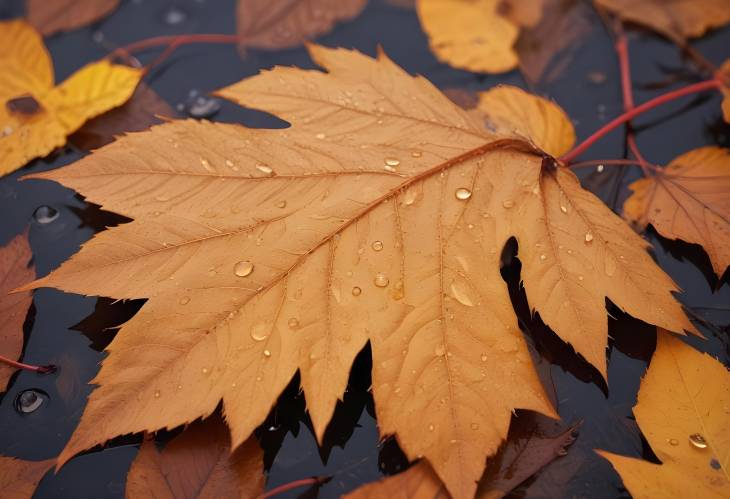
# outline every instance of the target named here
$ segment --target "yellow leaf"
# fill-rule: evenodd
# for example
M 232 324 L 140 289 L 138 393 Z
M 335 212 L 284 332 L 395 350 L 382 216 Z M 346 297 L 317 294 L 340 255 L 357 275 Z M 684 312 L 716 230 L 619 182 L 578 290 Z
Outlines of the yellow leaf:
M 730 376 L 726 367 L 709 355 L 698 352 L 678 339 L 665 334 L 658 334 L 657 348 L 639 391 L 638 402 L 633 412 L 643 433 L 662 464 L 657 464 L 604 451 L 596 451 L 610 461 L 621 477 L 634 498 L 725 498 L 730 496 L 730 478 L 727 471 L 730 463 Z
M 416 5 L 419 18 L 423 27 L 429 38 L 430 45 L 438 59 L 455 67 L 480 72 L 497 73 L 511 70 L 517 66 L 518 59 L 513 47 L 519 33 L 519 27 L 499 12 L 500 0 L 418 0 Z
M 132 94 L 142 75 L 142 70 L 112 64 L 105 60 L 89 64 L 78 71 L 57 87 L 53 87 L 53 74 L 50 58 L 38 34 L 22 20 L 0 22 L 0 61 L 3 65 L 3 74 L 0 80 L 0 175 L 16 170 L 32 159 L 46 155 L 66 142 L 66 136 L 77 130 L 85 121 L 125 102 Z
M 632 0 L 595 0 L 598 5 L 618 15 L 622 19 L 648 27 L 674 40 L 681 41 L 687 38 L 698 37 L 704 34 L 707 30 L 720 27 L 730 22 L 730 9 L 727 0 L 644 0 L 640 1 Z
M 386 497 L 393 499 L 449 499 L 450 496 L 442 483 L 426 461 L 421 461 L 411 466 L 408 470 L 372 483 L 367 484 L 343 496 L 343 499 L 378 499 Z
M 506 85 L 501 85 L 484 92 L 480 92 L 477 108 L 485 117 L 489 128 L 506 134 L 513 133 L 523 136 L 552 156 L 558 157 L 568 152 L 573 146 L 575 142 L 575 132 L 571 121 L 562 108 L 553 102 L 538 96 L 530 94 L 517 87 Z
M 4 499 L 30 499 L 33 495 L 38 484 L 48 470 L 52 467 L 55 460 L 35 461 L 27 461 L 4 456 L 0 456 L 0 490 Z
M 664 169 L 649 177 L 637 180 L 628 187 L 634 192 L 624 203 L 624 216 L 643 230 L 649 223 L 663 236 L 701 245 L 707 252 L 715 272 L 721 277 L 730 263 L 730 198 L 728 194 L 730 187 L 730 150 L 713 146 L 693 150 L 676 158 Z
M 263 420 L 298 369 L 317 438 L 321 439 L 346 384 L 353 359 L 369 340 L 373 351 L 373 391 L 381 433 L 394 434 L 409 459 L 424 455 L 455 498 L 472 497 L 487 456 L 494 454 L 507 434 L 512 409 L 525 408 L 555 416 L 537 376 L 499 269 L 500 252 L 510 237 L 517 237 L 529 302 L 562 338 L 605 374 L 606 297 L 637 318 L 676 331 L 692 328 L 672 294 L 677 288 L 645 252 L 647 244 L 594 196 L 582 189 L 576 177 L 525 142 L 492 135 L 472 116 L 452 103 L 425 79 L 410 76 L 381 53 L 376 60 L 354 51 L 313 46 L 309 53 L 327 72 L 278 67 L 219 91 L 221 96 L 276 115 L 292 124 L 288 129 L 266 130 L 194 121 L 175 121 L 124 137 L 68 167 L 32 176 L 55 180 L 79 191 L 90 201 L 135 220 L 98 234 L 62 267 L 27 287 L 50 286 L 81 294 L 149 299 L 139 313 L 125 324 L 112 342 L 81 422 L 60 460 L 121 434 L 178 426 L 213 412 L 222 398 L 234 446 L 240 445 Z

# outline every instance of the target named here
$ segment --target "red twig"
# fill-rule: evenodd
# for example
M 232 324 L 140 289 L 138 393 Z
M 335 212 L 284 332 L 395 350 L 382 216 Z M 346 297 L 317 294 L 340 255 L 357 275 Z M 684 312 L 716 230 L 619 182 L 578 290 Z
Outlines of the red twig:
M 294 481 L 281 485 L 270 490 L 259 496 L 259 499 L 267 499 L 290 490 L 304 486 L 311 485 L 316 485 L 324 483 L 327 481 L 327 477 L 311 477 Z
M 625 123 L 650 110 L 685 96 L 710 90 L 720 88 L 721 83 L 717 78 L 696 83 L 658 96 L 624 113 L 611 121 L 592 134 L 577 146 L 560 158 L 565 163 L 569 163 L 582 154 L 601 138 Z
M 4 363 L 8 365 L 16 368 L 38 373 L 43 374 L 54 372 L 56 370 L 56 366 L 53 365 L 39 366 L 27 364 L 12 360 L 3 356 L 0 356 L 0 363 Z
M 167 57 L 173 51 L 180 46 L 195 43 L 222 43 L 220 44 L 234 43 L 238 41 L 238 35 L 214 34 L 189 34 L 185 35 L 171 35 L 154 37 L 138 41 L 116 49 L 109 54 L 108 58 L 113 59 L 117 57 L 129 57 L 132 52 L 138 51 L 161 46 L 168 46 L 166 50 L 163 54 Z M 153 64 L 159 64 L 161 57 L 158 57 Z

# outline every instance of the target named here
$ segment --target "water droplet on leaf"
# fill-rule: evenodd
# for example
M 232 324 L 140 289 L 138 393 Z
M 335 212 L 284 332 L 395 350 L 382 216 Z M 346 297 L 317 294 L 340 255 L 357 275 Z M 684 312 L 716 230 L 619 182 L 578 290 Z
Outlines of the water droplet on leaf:
M 389 282 L 389 278 L 385 275 L 382 273 L 377 273 L 374 279 L 374 284 L 378 287 L 384 287 L 388 286 Z
M 352 295 L 355 296 L 360 296 L 362 292 L 361 288 L 356 286 L 352 288 Z
M 455 197 L 459 200 L 465 200 L 469 199 L 472 195 L 472 193 L 470 189 L 463 187 L 459 188 L 455 191 Z
M 382 250 L 384 246 L 382 242 L 383 241 L 374 241 L 371 246 L 373 250 L 378 252 Z
M 502 206 L 506 209 L 510 209 L 510 208 L 514 207 L 514 202 L 511 200 L 506 200 L 502 202 Z
M 254 266 L 250 261 L 240 261 L 234 265 L 234 274 L 240 277 L 245 277 L 249 275 L 253 272 Z
M 697 433 L 696 433 L 689 436 L 689 440 L 691 444 L 695 447 L 700 449 L 704 449 L 708 447 L 707 441 L 705 439 L 701 434 Z

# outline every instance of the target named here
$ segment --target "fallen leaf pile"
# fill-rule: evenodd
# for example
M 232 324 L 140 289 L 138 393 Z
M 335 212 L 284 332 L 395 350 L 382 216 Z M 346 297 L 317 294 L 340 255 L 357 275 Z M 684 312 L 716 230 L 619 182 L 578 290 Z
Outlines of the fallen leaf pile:
M 688 497 L 721 498 L 730 496 L 730 477 L 727 472 L 730 461 L 730 427 L 727 422 L 730 411 L 730 374 L 725 366 L 712 357 L 697 351 L 669 335 L 659 334 L 657 347 L 648 370 L 642 382 L 634 415 L 651 447 L 661 464 L 623 456 L 604 451 L 598 451 L 600 455 L 608 459 L 621 476 L 630 493 L 637 499 L 658 497 L 657 491 L 661 491 L 663 497 Z
M 557 399 L 539 357 L 547 357 L 515 309 L 531 312 L 556 344 L 607 384 L 608 319 L 623 313 L 658 328 L 657 348 L 640 389 L 634 415 L 660 464 L 603 451 L 634 497 L 729 496 L 730 376 L 723 364 L 685 344 L 680 335 L 699 334 L 676 297 L 680 288 L 652 259 L 650 243 L 639 234 L 651 225 L 662 237 L 702 246 L 721 282 L 730 262 L 730 156 L 727 149 L 709 145 L 684 153 L 664 167 L 647 163 L 633 150 L 644 176 L 632 183 L 620 217 L 582 185 L 570 167 L 593 166 L 598 162 L 572 163 L 592 141 L 578 146 L 572 120 L 556 102 L 510 85 L 442 92 L 424 77 L 410 75 L 379 49 L 374 58 L 355 50 L 305 44 L 317 69 L 277 66 L 216 91 L 215 96 L 286 121 L 287 128 L 266 129 L 195 119 L 179 119 L 143 79 L 180 45 L 205 41 L 236 43 L 240 51 L 290 49 L 329 32 L 363 13 L 368 0 L 236 1 L 236 35 L 190 34 L 137 41 L 85 66 L 58 85 L 42 38 L 100 21 L 118 7 L 119 1 L 26 0 L 25 20 L 0 21 L 0 176 L 12 172 L 68 143 L 92 153 L 67 166 L 21 177 L 57 182 L 125 221 L 99 232 L 58 268 L 36 280 L 26 232 L 0 249 L 0 391 L 5 390 L 17 365 L 23 349 L 23 324 L 35 289 L 46 287 L 80 295 L 136 301 L 139 311 L 123 324 L 107 349 L 79 424 L 56 460 L 28 461 L 0 456 L 0 496 L 29 498 L 48 469 L 62 466 L 79 454 L 131 433 L 144 439 L 126 477 L 126 497 L 191 498 L 258 497 L 264 494 L 264 454 L 257 438 L 283 393 L 297 378 L 317 443 L 322 445 L 360 353 L 372 352 L 372 396 L 380 439 L 393 438 L 410 468 L 352 491 L 346 497 L 500 498 L 568 453 L 581 422 L 558 422 Z M 691 53 L 685 41 L 730 22 L 729 0 L 594 0 L 391 0 L 422 26 L 435 58 L 457 68 L 490 74 L 520 68 L 529 86 L 553 78 L 599 19 L 640 24 L 667 37 Z M 64 351 L 55 357 L 63 369 L 52 385 L 69 413 L 84 393 L 82 365 Z M 725 121 L 730 121 L 730 72 L 727 61 L 713 77 L 684 93 L 720 90 Z M 165 51 L 141 70 L 110 62 L 142 49 Z M 507 285 L 504 249 L 515 247 L 518 278 Z
M 69 167 L 33 176 L 58 181 L 106 208 L 135 220 L 99 234 L 60 268 L 25 289 L 48 286 L 76 293 L 126 299 L 149 298 L 140 312 L 124 326 L 110 346 L 81 423 L 60 457 L 61 464 L 77 453 L 122 434 L 173 427 L 211 414 L 221 399 L 236 447 L 261 423 L 298 368 L 316 434 L 320 440 L 348 380 L 352 360 L 369 340 L 373 350 L 373 391 L 381 433 L 395 435 L 409 458 L 426 457 L 454 497 L 472 497 L 487 456 L 495 453 L 507 432 L 512 409 L 524 408 L 555 416 L 532 365 L 498 267 L 501 248 L 511 236 L 517 238 L 528 300 L 550 327 L 605 375 L 607 329 L 606 296 L 633 316 L 676 332 L 693 329 L 672 294 L 677 288 L 646 253 L 647 243 L 578 182 L 575 176 L 523 140 L 490 134 L 479 120 L 454 105 L 426 80 L 409 76 L 383 55 L 373 59 L 353 51 L 311 47 L 311 55 L 328 73 L 279 67 L 221 90 L 219 94 L 243 105 L 270 112 L 293 124 L 286 130 L 248 129 L 235 125 L 177 121 L 122 138 Z
M 0 129 L 0 174 L 8 173 L 23 166 L 32 159 L 45 156 L 57 147 L 65 145 L 67 136 L 80 128 L 87 120 L 124 103 L 132 94 L 142 75 L 142 70 L 109 63 L 105 60 L 89 64 L 80 69 L 59 85 L 54 87 L 53 65 L 39 35 L 22 20 L 0 22 L 0 63 L 3 69 L 3 76 L 0 80 Z

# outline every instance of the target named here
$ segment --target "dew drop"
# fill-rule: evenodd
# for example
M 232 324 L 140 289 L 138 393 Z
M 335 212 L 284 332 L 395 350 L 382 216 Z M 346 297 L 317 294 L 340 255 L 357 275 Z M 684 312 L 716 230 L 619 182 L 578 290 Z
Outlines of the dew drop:
M 374 251 L 378 252 L 382 250 L 384 246 L 382 242 L 382 241 L 377 240 L 379 241 L 374 241 L 371 246 Z
M 594 237 L 592 233 L 591 232 L 587 232 L 585 235 L 584 239 L 586 243 L 589 243 L 593 241 Z
M 254 266 L 250 261 L 240 261 L 234 265 L 234 274 L 240 277 L 245 277 L 249 275 L 253 272 Z
M 389 279 L 385 274 L 381 273 L 377 273 L 374 279 L 374 282 L 375 286 L 380 287 L 384 287 L 388 286 L 389 282 Z
M 396 167 L 400 165 L 400 161 L 396 158 L 391 157 L 387 157 L 384 161 L 386 165 L 392 167 Z
M 435 430 L 435 426 L 432 424 L 431 423 L 428 427 L 429 432 L 430 431 L 434 431 Z
M 459 200 L 465 200 L 469 199 L 472 195 L 472 193 L 470 189 L 463 187 L 459 187 L 455 192 L 455 197 Z
M 45 401 L 47 397 L 45 393 L 39 390 L 29 389 L 21 392 L 16 398 L 15 403 L 15 407 L 18 412 L 25 413 L 31 413 L 37 410 Z
M 713 469 L 717 470 L 721 469 L 721 464 L 717 459 L 713 458 L 710 461 L 710 465 Z
M 180 305 L 185 305 L 189 303 L 190 302 L 190 298 L 186 296 L 183 296 L 179 301 Z
M 361 288 L 356 286 L 352 288 L 352 295 L 355 296 L 360 296 L 362 292 Z
M 708 447 L 707 441 L 705 439 L 701 434 L 697 433 L 696 433 L 689 436 L 689 440 L 691 444 L 695 447 L 700 449 L 704 449 Z
M 617 267 L 617 263 L 615 259 L 612 254 L 608 253 L 605 258 L 604 268 L 606 275 L 610 277 L 614 275 Z
M 414 158 L 418 158 L 422 157 L 422 152 L 420 151 L 413 151 L 412 150 L 411 155 Z
M 265 175 L 269 176 L 273 176 L 274 173 L 272 168 L 266 165 L 262 164 L 258 164 L 257 166 L 256 164 L 256 169 Z
M 315 136 L 316 138 L 321 140 L 326 138 L 326 135 L 323 133 L 317 133 Z
M 669 444 L 673 446 L 677 446 L 679 443 L 678 439 L 672 438 L 668 440 Z
M 296 329 L 298 328 L 300 324 L 298 319 L 296 317 L 293 317 L 289 318 L 287 323 L 289 328 L 292 329 Z
M 470 307 L 474 306 L 474 303 L 468 291 L 463 287 L 459 285 L 454 281 L 451 285 L 450 289 L 453 296 L 457 301 L 463 305 Z
M 158 390 L 157 389 L 154 393 L 154 398 L 160 398 L 160 391 Z
M 225 165 L 230 168 L 232 168 L 234 167 L 234 163 L 231 160 L 227 159 L 225 161 Z
M 435 350 L 435 355 L 439 357 L 444 356 L 446 352 L 444 345 L 438 345 Z
M 209 370 L 209 369 L 205 367 L 201 369 L 201 372 L 204 374 L 208 374 Z
M 509 209 L 513 207 L 514 207 L 514 202 L 511 200 L 505 200 L 502 202 L 502 206 L 506 209 Z
M 265 323 L 260 323 L 253 326 L 250 333 L 251 337 L 254 341 L 263 341 L 268 337 L 270 329 Z
M 486 362 L 488 357 L 487 356 L 486 354 L 482 354 L 480 357 L 480 359 L 482 362 Z
M 541 261 L 545 261 L 547 258 L 548 257 L 544 254 L 541 254 L 539 257 L 539 258 Z
M 34 212 L 33 217 L 36 222 L 42 225 L 48 224 L 56 220 L 60 215 L 58 211 L 54 208 L 50 206 L 44 205 L 37 208 Z
M 407 206 L 414 204 L 417 199 L 418 195 L 418 194 L 415 189 L 409 189 L 404 193 L 403 198 L 403 204 Z
M 578 275 L 578 279 L 579 281 L 583 281 L 584 280 L 584 276 L 582 275 Z
M 604 170 L 604 166 L 603 164 L 599 164 L 598 166 L 597 164 L 596 170 L 598 173 L 602 173 Z
M 478 430 L 479 428 L 479 424 L 475 422 L 473 424 L 472 422 L 470 426 L 472 430 Z
M 568 213 L 568 209 L 566 205 L 560 205 L 560 211 L 567 214 Z
M 263 352 L 264 357 L 271 357 L 271 351 L 267 349 L 266 348 Z
M 162 17 L 162 22 L 167 25 L 173 26 L 178 25 L 186 21 L 188 16 L 187 16 L 186 12 L 175 6 L 171 6 L 163 12 Z
M 282 209 L 286 207 L 287 206 L 287 202 L 284 200 L 283 200 L 276 203 L 276 207 Z

